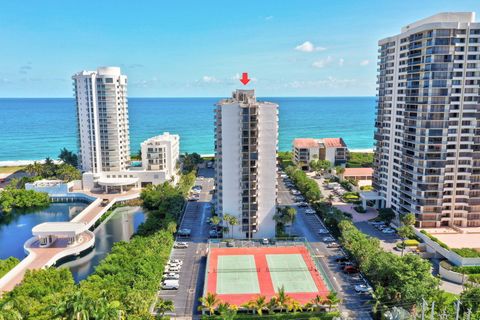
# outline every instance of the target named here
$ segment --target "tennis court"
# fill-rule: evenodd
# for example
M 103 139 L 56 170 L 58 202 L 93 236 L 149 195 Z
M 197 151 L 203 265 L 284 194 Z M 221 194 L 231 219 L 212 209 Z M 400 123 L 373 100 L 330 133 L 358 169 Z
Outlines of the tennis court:
M 275 291 L 277 292 L 279 288 L 284 287 L 286 292 L 317 292 L 318 290 L 312 277 L 311 272 L 307 266 L 303 257 L 301 254 L 267 254 L 266 256 L 271 277 Z
M 283 286 L 287 294 L 301 303 L 307 303 L 317 295 L 324 297 L 328 296 L 329 290 L 323 278 L 323 273 L 318 271 L 307 249 L 303 244 L 298 246 L 258 247 L 212 248 L 208 253 L 204 295 L 208 293 L 215 293 L 221 301 L 237 305 L 242 305 L 258 295 L 262 295 L 269 299 L 277 293 L 279 288 Z
M 231 294 L 254 293 L 260 293 L 256 267 L 254 257 L 253 255 L 232 255 L 228 256 L 219 256 L 217 264 L 217 284 L 216 288 L 217 294 Z

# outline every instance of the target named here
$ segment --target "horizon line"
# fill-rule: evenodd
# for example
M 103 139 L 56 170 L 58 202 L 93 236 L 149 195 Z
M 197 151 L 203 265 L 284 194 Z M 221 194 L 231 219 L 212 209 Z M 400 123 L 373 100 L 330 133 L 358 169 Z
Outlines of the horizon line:
M 258 96 L 256 97 L 263 98 L 373 98 L 377 95 L 363 95 L 341 96 L 312 96 L 308 95 L 302 96 L 281 96 L 267 95 Z M 184 99 L 193 98 L 203 98 L 207 99 L 212 98 L 223 98 L 229 96 L 131 96 L 126 99 L 134 98 L 135 99 L 139 98 L 144 99 L 152 99 L 165 98 L 163 99 L 175 98 L 179 99 L 186 98 Z M 67 97 L 56 96 L 52 97 L 0 97 L 0 99 L 75 99 L 75 96 Z

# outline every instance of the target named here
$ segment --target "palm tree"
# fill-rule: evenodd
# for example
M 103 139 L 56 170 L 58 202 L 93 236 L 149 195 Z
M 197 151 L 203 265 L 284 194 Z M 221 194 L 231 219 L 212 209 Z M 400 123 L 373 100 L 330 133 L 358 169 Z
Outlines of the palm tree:
M 109 302 L 105 296 L 95 302 L 94 306 L 93 317 L 98 320 L 120 319 L 122 312 L 120 307 L 121 305 L 119 301 L 113 301 Z
M 232 237 L 233 239 L 233 226 L 238 225 L 239 223 L 238 219 L 234 216 L 231 216 L 230 221 L 229 223 L 231 227 Z
M 257 297 L 247 302 L 247 305 L 246 303 L 247 308 L 252 309 L 252 310 L 255 315 L 255 312 L 259 314 L 257 315 L 263 315 L 263 312 L 266 308 L 267 310 L 268 303 L 266 297 L 262 295 L 258 295 Z
M 202 305 L 198 308 L 201 312 L 204 308 L 208 309 L 210 315 L 214 314 L 215 309 L 220 302 L 220 301 L 215 293 L 212 293 L 208 292 L 206 296 L 200 298 L 199 300 Z
M 329 311 L 331 310 L 332 306 L 337 305 L 339 302 L 340 304 L 340 299 L 338 297 L 336 292 L 332 291 L 327 296 L 327 298 L 325 302 L 327 303 L 329 307 Z
M 173 301 L 169 300 L 165 300 L 160 298 L 159 299 L 156 304 L 156 306 L 157 314 L 161 317 L 163 317 L 166 312 L 172 312 L 175 310 L 174 307 Z
M 289 235 L 291 236 L 291 232 L 293 228 L 293 224 L 295 220 L 297 212 L 295 208 L 291 207 L 287 207 L 285 210 L 285 220 L 289 223 L 290 223 Z
M 210 218 L 211 223 L 216 226 L 218 226 L 219 225 L 221 221 L 220 217 L 216 216 L 214 216 Z
M 288 309 L 291 313 L 293 311 L 294 313 L 298 312 L 302 310 L 302 306 L 299 301 L 296 300 L 292 298 L 290 302 L 289 301 Z
M 266 308 L 267 309 L 269 314 L 273 314 L 276 307 L 277 307 L 277 303 L 276 298 L 274 295 L 268 302 Z
M 83 292 L 79 290 L 68 296 L 57 305 L 53 309 L 53 316 L 56 317 L 73 319 L 78 320 L 89 320 L 93 314 L 93 303 L 92 299 L 88 298 Z
M 280 312 L 283 312 L 284 309 L 288 311 L 288 307 L 291 300 L 291 297 L 286 294 L 285 291 L 284 286 L 280 287 L 282 288 L 278 288 L 278 291 L 275 297 L 277 307 L 280 309 Z
M 223 230 L 228 233 L 228 230 L 232 229 L 230 227 L 230 223 L 231 217 L 232 217 L 234 216 L 228 213 L 224 213 L 223 216 L 223 220 L 227 225 L 225 229 Z
M 218 306 L 218 311 L 220 315 L 223 320 L 232 320 L 235 318 L 238 309 L 236 305 L 230 305 L 230 304 L 226 302 L 224 303 L 220 303 Z
M 15 307 L 13 303 L 14 302 L 8 302 L 1 306 L 0 311 L 0 320 L 22 320 L 23 318 L 21 314 Z

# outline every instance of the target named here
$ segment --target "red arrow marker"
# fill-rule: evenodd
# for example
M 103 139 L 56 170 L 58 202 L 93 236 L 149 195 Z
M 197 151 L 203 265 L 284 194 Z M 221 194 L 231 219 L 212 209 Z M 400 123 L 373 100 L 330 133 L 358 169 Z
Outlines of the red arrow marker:
M 247 85 L 250 80 L 248 77 L 248 73 L 247 72 L 243 72 L 245 73 L 242 73 L 242 78 L 239 80 L 241 81 L 243 85 Z

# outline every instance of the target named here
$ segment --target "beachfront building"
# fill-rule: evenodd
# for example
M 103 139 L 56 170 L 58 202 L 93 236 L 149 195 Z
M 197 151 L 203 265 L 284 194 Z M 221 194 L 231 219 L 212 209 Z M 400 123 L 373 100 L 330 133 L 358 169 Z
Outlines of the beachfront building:
M 166 132 L 161 135 L 150 138 L 141 144 L 142 168 L 148 171 L 166 171 L 168 179 L 175 174 L 179 161 L 179 157 L 180 153 L 179 148 L 179 142 L 180 138 L 179 135 L 170 134 Z
M 142 166 L 132 166 L 120 171 L 107 171 L 95 173 L 91 172 L 84 173 L 82 177 L 83 188 L 89 190 L 102 190 L 106 192 L 123 192 L 133 188 L 142 188 L 151 185 L 157 185 L 169 181 L 174 183 L 178 182 L 178 171 L 180 140 L 179 135 L 166 132 L 161 135 L 156 136 L 148 139 L 141 144 Z
M 293 148 L 294 162 L 304 170 L 310 170 L 310 162 L 313 160 L 326 160 L 332 163 L 332 165 L 343 165 L 347 162 L 348 152 L 347 146 L 342 138 L 323 138 L 319 139 L 309 138 L 296 138 L 293 142 Z
M 72 78 L 74 82 L 74 90 L 76 99 L 79 158 L 79 163 L 82 171 L 95 173 L 124 170 L 128 167 L 130 160 L 129 122 L 128 117 L 127 94 L 127 77 L 121 74 L 120 67 L 101 67 L 94 71 L 82 71 L 75 74 Z
M 418 227 L 439 227 L 443 226 L 480 227 L 480 134 L 479 128 L 480 40 L 480 24 L 475 22 L 475 14 L 470 12 L 462 13 L 451 12 L 438 14 L 403 27 L 401 33 L 379 41 L 378 82 L 378 98 L 375 139 L 375 167 L 373 182 L 378 198 L 383 199 L 385 207 L 390 207 L 398 214 L 411 212 L 416 215 Z
M 231 98 L 222 100 L 216 104 L 215 115 L 215 162 L 216 210 L 220 215 L 228 213 L 236 217 L 240 225 L 235 226 L 229 226 L 234 238 L 267 238 L 275 236 L 275 223 L 273 219 L 276 209 L 277 185 L 277 168 L 276 157 L 278 138 L 278 105 L 273 103 L 257 101 L 254 90 L 236 90 Z

